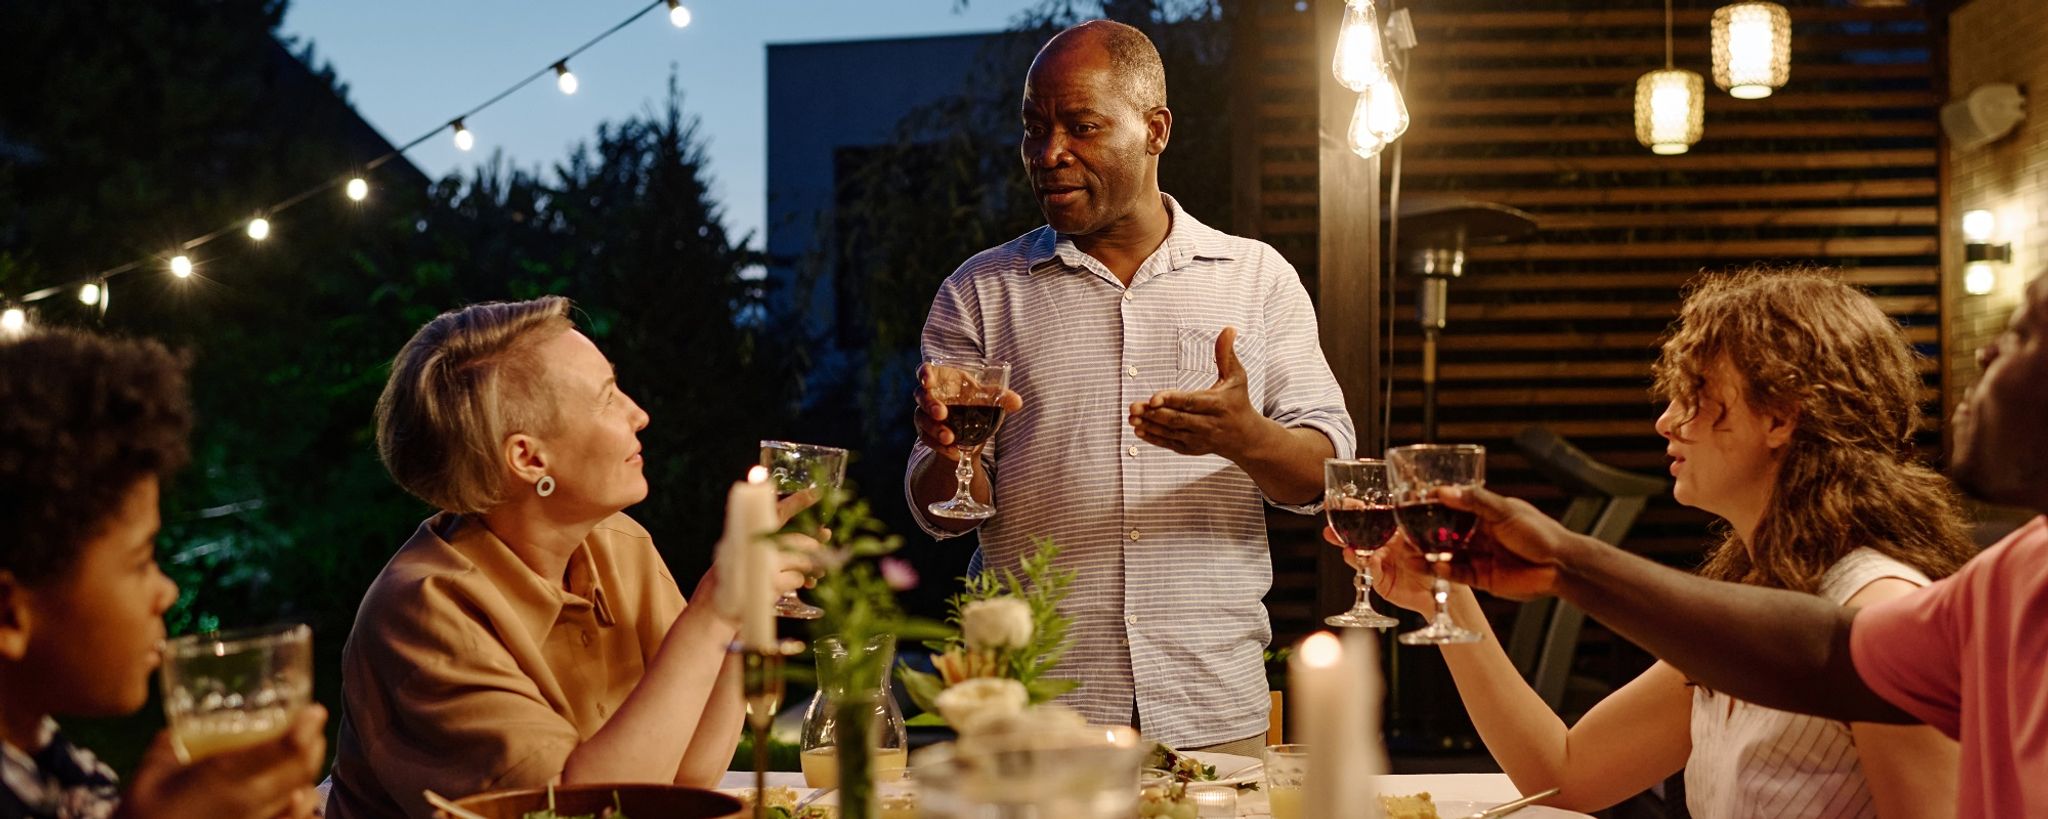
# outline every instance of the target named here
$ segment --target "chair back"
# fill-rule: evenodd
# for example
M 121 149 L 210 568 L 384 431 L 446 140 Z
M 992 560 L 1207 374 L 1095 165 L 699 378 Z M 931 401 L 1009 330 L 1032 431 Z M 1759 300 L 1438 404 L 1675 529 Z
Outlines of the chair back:
M 1618 546 L 1652 497 L 1664 493 L 1670 483 L 1662 478 L 1631 473 L 1602 464 L 1546 427 L 1529 427 L 1516 437 L 1515 445 L 1548 480 L 1562 488 L 1571 500 L 1558 519 L 1567 529 Z M 1545 598 L 1521 604 L 1505 647 L 1516 668 L 1551 708 L 1561 713 L 1578 639 L 1585 617 L 1583 610 L 1555 598 Z

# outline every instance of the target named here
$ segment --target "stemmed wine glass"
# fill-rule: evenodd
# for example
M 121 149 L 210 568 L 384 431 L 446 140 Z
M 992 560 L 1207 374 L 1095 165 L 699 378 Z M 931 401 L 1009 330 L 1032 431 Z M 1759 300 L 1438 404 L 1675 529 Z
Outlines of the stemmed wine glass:
M 1395 508 L 1387 462 L 1375 459 L 1325 459 L 1325 488 L 1324 510 L 1331 528 L 1344 548 L 1349 549 L 1359 558 L 1353 580 L 1356 591 L 1355 603 L 1349 611 L 1325 618 L 1325 624 L 1336 627 L 1365 628 L 1390 628 L 1399 624 L 1399 620 L 1374 611 L 1369 599 L 1374 580 L 1366 558 L 1386 543 L 1396 531 Z
M 956 359 L 940 358 L 926 362 L 927 392 L 946 407 L 946 416 L 943 421 L 951 432 L 960 456 L 956 466 L 957 489 L 954 498 L 927 506 L 932 514 L 947 518 L 977 520 L 994 516 L 997 510 L 992 505 L 976 502 L 971 493 L 973 465 L 982 446 L 991 439 L 1000 425 L 1004 411 L 1000 403 L 1010 374 L 1010 363 L 992 359 Z
M 764 440 L 760 442 L 760 465 L 768 469 L 779 498 L 786 498 L 800 492 L 838 489 L 844 480 L 848 451 L 842 448 L 782 441 Z M 797 619 L 817 619 L 823 617 L 824 610 L 804 603 L 793 590 L 783 594 L 776 602 L 777 616 Z
M 1468 546 L 1477 524 L 1476 513 L 1451 508 L 1440 501 L 1440 492 L 1447 487 L 1483 487 L 1485 450 L 1482 446 L 1462 444 L 1450 445 L 1425 444 L 1393 448 L 1387 451 L 1399 527 L 1431 563 L 1435 576 L 1433 592 L 1435 611 L 1428 625 L 1419 630 L 1398 635 L 1403 644 L 1444 644 L 1477 642 L 1481 635 L 1453 624 L 1448 611 L 1450 561 L 1460 558 Z

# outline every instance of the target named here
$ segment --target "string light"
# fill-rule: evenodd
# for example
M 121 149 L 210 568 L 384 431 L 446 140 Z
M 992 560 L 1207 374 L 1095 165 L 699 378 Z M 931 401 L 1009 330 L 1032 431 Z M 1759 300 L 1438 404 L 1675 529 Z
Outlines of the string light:
M 622 30 L 651 11 L 667 5 L 670 22 L 679 29 L 692 23 L 692 13 L 677 0 L 649 0 L 626 18 L 551 63 L 449 121 L 357 167 L 355 172 L 329 179 L 259 211 L 265 216 L 231 224 L 176 245 L 181 252 L 197 248 L 241 228 L 251 240 L 262 241 L 269 237 L 271 225 L 266 217 L 282 212 L 315 195 L 339 186 L 352 201 L 363 201 L 368 195 L 368 184 L 360 172 L 372 170 L 405 154 L 442 132 L 442 128 L 452 128 L 457 148 L 466 151 L 473 149 L 475 137 L 465 126 L 465 119 L 492 106 L 552 72 L 562 93 L 574 93 L 580 83 L 568 69 L 567 62 Z M 115 276 L 154 265 L 157 258 L 144 257 L 51 287 L 28 293 L 17 300 L 24 304 L 72 291 L 83 300 L 86 284 L 97 286 L 98 304 L 103 311 L 111 294 L 105 281 Z M 170 257 L 167 270 L 178 279 L 190 278 L 196 269 L 190 257 L 179 251 Z M 0 315 L 0 329 L 18 331 L 27 324 L 26 310 L 17 306 Z
M 26 311 L 18 307 L 10 307 L 0 312 L 0 332 L 17 335 L 21 334 L 25 330 L 27 323 Z

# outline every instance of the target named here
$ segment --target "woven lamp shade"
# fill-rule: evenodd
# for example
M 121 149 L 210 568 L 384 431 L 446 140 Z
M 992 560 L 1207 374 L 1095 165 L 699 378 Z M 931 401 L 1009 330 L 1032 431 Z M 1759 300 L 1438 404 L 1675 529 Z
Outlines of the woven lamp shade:
M 1765 98 L 1788 81 L 1790 66 L 1790 16 L 1785 6 L 1769 2 L 1742 2 L 1721 7 L 1714 13 L 1711 24 L 1713 73 L 1716 85 L 1738 99 Z
M 1637 82 L 1635 104 L 1635 128 L 1639 142 L 1658 154 L 1683 154 L 1702 138 L 1704 127 L 1704 80 L 1698 73 L 1681 69 L 1663 69 L 1644 74 Z

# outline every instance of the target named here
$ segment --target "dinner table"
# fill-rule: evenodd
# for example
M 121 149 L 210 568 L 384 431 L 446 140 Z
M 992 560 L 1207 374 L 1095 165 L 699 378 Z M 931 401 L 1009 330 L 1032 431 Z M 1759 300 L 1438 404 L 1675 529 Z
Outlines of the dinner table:
M 1460 819 L 1474 811 L 1515 800 L 1522 796 L 1506 775 L 1497 773 L 1485 774 L 1456 773 L 1386 775 L 1378 777 L 1379 793 L 1392 795 L 1430 794 L 1443 819 Z M 1268 819 L 1271 815 L 1264 795 L 1256 788 L 1240 791 L 1237 815 L 1249 819 Z M 1587 819 L 1587 814 L 1533 805 L 1511 813 L 1505 819 Z M 802 774 L 794 772 L 768 772 L 767 786 L 791 788 L 800 799 L 811 794 Z M 754 788 L 754 773 L 750 771 L 729 771 L 717 786 L 719 790 L 733 794 Z M 818 804 L 834 804 L 833 794 L 826 794 L 817 800 Z

